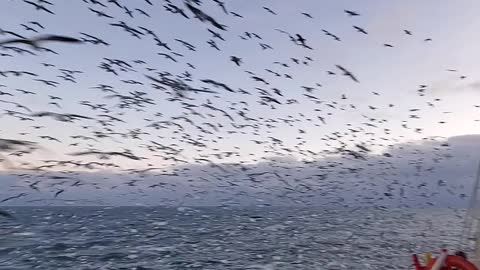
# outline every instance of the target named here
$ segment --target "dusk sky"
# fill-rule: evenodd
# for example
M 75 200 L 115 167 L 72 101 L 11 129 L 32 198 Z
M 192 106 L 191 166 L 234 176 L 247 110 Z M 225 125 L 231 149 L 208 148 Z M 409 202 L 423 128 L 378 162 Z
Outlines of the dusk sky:
M 39 199 L 38 204 L 59 203 L 67 199 L 93 200 L 97 203 L 162 205 L 167 204 L 212 205 L 227 203 L 244 204 L 318 205 L 327 203 L 377 205 L 466 205 L 476 171 L 480 147 L 480 85 L 479 56 L 480 40 L 475 36 L 480 26 L 479 1 L 313 1 L 225 1 L 226 13 L 215 1 L 207 0 L 191 4 L 226 27 L 225 31 L 196 18 L 183 1 L 171 0 L 171 4 L 183 10 L 188 18 L 167 11 L 168 1 L 117 1 L 132 11 L 133 18 L 112 2 L 98 1 L 107 7 L 87 1 L 52 1 L 53 5 L 43 4 L 53 15 L 23 1 L 5 1 L 0 12 L 0 28 L 28 38 L 43 34 L 52 34 L 84 39 L 83 33 L 100 38 L 109 44 L 44 42 L 40 45 L 58 53 L 42 51 L 25 44 L 13 43 L 2 45 L 0 89 L 0 110 L 17 112 L 0 115 L 0 138 L 36 142 L 39 148 L 30 153 L 18 153 L 21 149 L 2 151 L 0 200 L 22 193 L 27 195 L 2 203 L 16 205 Z M 148 76 L 159 79 L 165 77 L 182 82 L 191 88 L 215 91 L 211 93 L 189 91 L 179 98 L 169 86 L 156 90 Z M 134 91 L 144 92 L 136 99 L 149 98 L 152 102 L 119 107 L 121 98 L 94 88 L 100 84 L 110 85 L 116 94 L 131 97 Z M 51 117 L 38 117 L 38 112 L 70 113 L 92 118 L 63 122 Z M 122 152 L 127 149 L 141 160 L 117 156 L 105 160 L 98 152 Z M 142 34 L 137 38 L 116 25 L 121 21 Z M 117 165 L 60 165 L 69 159 L 75 163 L 101 162 Z M 121 60 L 131 65 L 123 70 L 105 59 Z M 66 81 L 62 69 L 82 71 Z M 4 46 L 27 49 L 36 55 L 17 53 Z M 15 76 L 11 70 L 32 72 L 39 76 Z M 160 46 L 145 29 L 151 30 L 168 48 Z M 109 63 L 118 75 L 101 69 L 102 63 Z M 351 72 L 358 82 L 343 74 L 337 65 Z M 18 37 L 1 31 L 0 41 Z M 235 92 L 211 84 L 207 79 L 226 85 Z M 58 86 L 48 86 L 37 79 L 53 80 Z M 239 66 L 230 60 L 232 56 L 242 58 Z M 104 12 L 110 18 L 97 16 L 92 10 Z M 103 104 L 105 110 L 82 104 Z M 21 24 L 34 28 L 38 33 L 26 30 Z M 344 10 L 357 12 L 359 16 L 350 16 Z M 170 60 L 157 53 L 165 53 L 176 60 Z M 213 36 L 208 29 L 221 35 L 222 39 Z M 15 89 L 31 91 L 36 94 L 25 94 Z M 208 45 L 212 39 L 219 50 Z M 40 136 L 54 136 L 56 142 Z M 296 34 L 305 39 L 303 47 Z M 94 148 L 97 154 L 84 154 Z M 367 34 L 357 31 L 354 26 L 363 29 Z M 29 21 L 39 22 L 43 29 Z M 11 101 L 29 108 L 20 108 Z M 55 164 L 50 168 L 38 166 Z M 137 170 L 156 168 L 146 172 Z

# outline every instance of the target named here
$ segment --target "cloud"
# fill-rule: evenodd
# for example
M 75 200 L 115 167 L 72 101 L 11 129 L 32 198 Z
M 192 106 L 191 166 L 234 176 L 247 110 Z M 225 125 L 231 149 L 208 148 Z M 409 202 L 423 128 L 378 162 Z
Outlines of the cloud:
M 460 92 L 475 91 L 475 92 L 480 90 L 480 81 L 468 81 L 468 79 L 465 81 L 458 79 L 458 77 L 451 78 L 437 81 L 436 81 L 431 84 L 427 91 L 434 94 L 443 95 L 455 93 L 456 95 Z
M 22 192 L 30 194 L 22 199 L 6 202 L 11 205 L 37 204 L 103 204 L 126 205 L 142 204 L 147 205 L 192 205 L 199 206 L 228 204 L 243 205 L 313 205 L 317 206 L 362 205 L 411 206 L 415 205 L 438 206 L 466 206 L 467 200 L 475 176 L 480 150 L 480 135 L 463 135 L 444 139 L 440 138 L 425 138 L 420 141 L 411 141 L 394 145 L 387 151 L 392 157 L 387 157 L 382 154 L 360 153 L 365 159 L 358 159 L 347 153 L 332 155 L 310 160 L 299 160 L 292 157 L 269 157 L 260 162 L 252 164 L 191 164 L 175 166 L 163 171 L 135 172 L 78 172 L 68 175 L 72 178 L 62 179 L 59 172 L 39 172 L 28 178 L 22 178 L 22 172 L 5 172 L 0 175 L 4 188 L 0 193 L 1 199 Z M 67 190 L 55 200 L 53 195 L 60 189 Z M 37 181 L 38 192 L 28 186 Z M 73 184 L 79 180 L 83 183 L 79 187 Z M 352 149 L 359 153 L 360 149 Z
M 474 90 L 480 90 L 480 81 L 475 81 L 468 84 L 469 89 L 470 88 Z

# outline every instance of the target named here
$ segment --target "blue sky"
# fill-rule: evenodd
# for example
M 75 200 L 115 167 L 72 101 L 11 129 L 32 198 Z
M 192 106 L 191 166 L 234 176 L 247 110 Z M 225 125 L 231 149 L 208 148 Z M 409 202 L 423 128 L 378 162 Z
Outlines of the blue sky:
M 114 136 L 114 140 L 100 139 L 91 146 L 106 151 L 121 151 L 126 147 L 149 161 L 134 161 L 118 158 L 111 159 L 123 169 L 148 168 L 148 164 L 168 169 L 179 165 L 154 156 L 142 146 L 152 140 L 183 149 L 180 157 L 192 163 L 202 155 L 218 163 L 239 162 L 254 164 L 265 158 L 280 155 L 298 160 L 319 158 L 306 157 L 295 151 L 287 151 L 271 144 L 269 137 L 273 136 L 284 141 L 284 148 L 317 152 L 332 150 L 339 145 L 328 145 L 321 139 L 335 132 L 348 133 L 342 139 L 350 148 L 359 143 L 366 145 L 377 154 L 389 149 L 377 144 L 383 136 L 385 144 L 399 144 L 434 136 L 450 137 L 478 133 L 480 128 L 476 121 L 479 108 L 474 107 L 478 101 L 478 50 L 480 41 L 474 36 L 480 24 L 476 11 L 477 1 L 331 1 L 291 1 L 226 1 L 227 10 L 241 14 L 244 19 L 227 15 L 214 2 L 205 0 L 200 8 L 228 27 L 228 31 L 221 31 L 205 23 L 166 12 L 163 1 L 155 1 L 153 7 L 142 1 L 118 1 L 131 9 L 140 8 L 151 14 L 150 18 L 137 13 L 131 18 L 111 3 L 107 9 L 79 1 L 54 1 L 54 15 L 38 11 L 22 1 L 6 1 L 0 13 L 0 28 L 30 36 L 35 33 L 24 31 L 20 25 L 32 20 L 40 22 L 46 29 L 40 32 L 78 37 L 83 32 L 102 38 L 112 46 L 48 44 L 48 48 L 58 51 L 59 55 L 40 53 L 36 56 L 23 55 L 0 58 L 3 70 L 27 70 L 62 83 L 56 88 L 48 87 L 27 77 L 8 76 L 0 81 L 8 87 L 0 89 L 16 96 L 0 96 L 4 100 L 22 103 L 34 111 L 49 111 L 80 114 L 95 117 L 100 114 L 78 103 L 86 100 L 114 107 L 117 100 L 104 98 L 107 94 L 90 88 L 99 84 L 110 84 L 122 95 L 132 91 L 145 91 L 157 104 L 147 106 L 144 112 L 114 109 L 125 122 L 111 127 L 118 133 L 138 128 L 150 133 L 137 140 Z M 178 75 L 187 70 L 193 75 L 192 87 L 204 87 L 203 79 L 213 79 L 224 83 L 236 90 L 240 88 L 252 92 L 251 97 L 214 88 L 218 95 L 190 94 L 195 100 L 189 102 L 199 105 L 209 102 L 229 112 L 229 107 L 241 108 L 240 101 L 249 103 L 247 115 L 259 119 L 259 128 L 255 135 L 249 127 L 236 134 L 228 118 L 202 108 L 197 110 L 205 115 L 211 113 L 214 117 L 187 116 L 199 124 L 211 122 L 221 126 L 220 131 L 206 136 L 207 148 L 194 147 L 184 142 L 172 127 L 156 130 L 145 127 L 151 123 L 143 119 L 159 121 L 184 115 L 187 111 L 177 102 L 167 101 L 168 94 L 152 88 L 144 74 L 154 75 L 145 66 Z M 46 118 L 36 118 L 35 122 L 21 121 L 11 116 L 1 116 L 0 138 L 14 138 L 39 142 L 44 149 L 29 155 L 11 159 L 19 170 L 27 169 L 19 164 L 25 161 L 39 165 L 45 159 L 65 160 L 73 158 L 65 154 L 88 149 L 88 143 L 80 143 L 78 147 L 68 145 L 73 142 L 72 135 L 91 136 L 93 131 L 103 131 L 98 123 L 89 120 L 72 123 L 63 123 Z M 176 64 L 156 54 L 167 50 L 156 46 L 150 37 L 136 38 L 118 28 L 108 25 L 120 21 L 137 28 L 143 26 L 151 29 L 176 52 L 185 55 Z M 285 96 L 280 98 L 284 102 L 289 98 L 299 100 L 298 104 L 278 106 L 274 109 L 259 105 L 256 87 L 267 89 L 279 88 Z M 136 72 L 121 73 L 118 77 L 97 68 L 104 58 L 122 59 L 132 64 Z M 301 34 L 315 50 L 308 50 L 292 43 L 287 36 L 274 29 Z M 343 65 L 358 77 L 360 83 L 356 83 L 344 76 L 330 76 L 327 71 L 339 72 L 335 65 Z M 76 75 L 77 83 L 62 81 L 58 67 L 85 71 Z M 312 92 L 322 102 L 318 105 L 304 97 L 302 86 L 315 86 L 316 82 L 322 84 Z M 222 51 L 210 48 L 207 42 L 212 37 L 207 28 L 220 32 L 226 41 L 215 40 Z M 253 81 L 245 71 L 250 71 L 270 82 L 268 86 Z M 366 118 L 385 119 L 378 128 L 365 126 Z M 293 64 L 291 57 L 301 59 L 308 56 L 314 60 L 307 66 Z M 88 7 L 104 11 L 115 19 L 99 18 L 89 11 Z M 185 127 L 185 133 L 198 139 L 199 131 L 178 119 Z M 48 94 L 61 97 L 61 109 L 49 104 Z M 218 161 L 214 155 L 224 151 L 234 151 L 239 153 Z M 188 50 L 174 39 L 182 39 L 196 46 L 196 52 Z M 281 74 L 289 73 L 294 79 L 278 78 L 264 70 L 270 69 Z M 243 40 L 244 32 L 256 33 L 263 38 Z M 229 60 L 232 55 L 242 58 L 243 64 L 239 68 Z M 56 136 L 62 143 L 38 139 L 42 135 Z M 37 95 L 28 96 L 15 92 L 16 88 L 34 91 Z M 338 36 L 343 40 L 339 42 L 323 34 L 322 28 Z M 143 82 L 143 86 L 127 85 L 119 80 L 135 80 Z M 410 109 L 419 109 L 420 119 L 409 119 Z M 357 11 L 362 16 L 350 17 L 344 13 L 344 9 Z M 361 127 L 365 130 L 353 137 L 349 129 Z M 422 84 L 427 85 L 424 96 L 419 96 L 417 91 Z M 274 50 L 261 50 L 259 42 L 269 44 Z M 280 119 L 298 119 L 290 126 L 282 123 Z M 355 31 L 354 25 L 366 29 L 368 36 Z M 289 63 L 290 69 L 275 65 L 275 61 Z M 47 129 L 33 130 L 31 125 L 44 125 Z M 260 147 L 251 140 L 270 141 Z M 0 109 L 15 109 L 12 105 L 0 104 Z M 236 124 L 249 124 L 235 115 Z M 133 64 L 136 59 L 146 61 L 147 65 Z M 55 68 L 44 67 L 41 63 L 55 63 Z M 262 6 L 268 7 L 279 15 L 269 14 Z M 326 125 L 320 122 L 316 116 L 325 117 Z M 308 12 L 314 19 L 306 18 L 301 12 Z M 97 160 L 93 156 L 75 160 Z M 411 36 L 404 34 L 405 28 L 413 32 Z M 197 69 L 190 69 L 185 63 L 192 63 Z M 183 1 L 172 1 L 176 5 L 183 6 Z M 393 44 L 393 48 L 383 47 L 384 43 Z M 300 129 L 307 132 L 298 139 Z M 409 129 L 401 127 L 405 120 Z M 415 128 L 422 128 L 422 133 L 415 132 Z M 459 70 L 450 73 L 447 69 Z M 159 111 L 163 117 L 155 116 Z M 277 127 L 268 128 L 269 123 Z

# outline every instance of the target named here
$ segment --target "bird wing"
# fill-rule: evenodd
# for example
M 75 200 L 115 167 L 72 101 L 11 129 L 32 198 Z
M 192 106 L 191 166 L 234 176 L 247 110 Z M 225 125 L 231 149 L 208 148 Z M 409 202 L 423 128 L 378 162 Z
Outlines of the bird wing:
M 50 112 L 38 112 L 36 113 L 32 113 L 31 116 L 36 117 L 52 116 L 56 116 L 57 114 Z
M 73 114 L 67 114 L 64 116 L 77 118 L 88 119 L 93 119 L 93 118 L 81 115 Z
M 77 43 L 82 43 L 82 41 L 78 39 L 66 36 L 56 35 L 45 35 L 37 38 L 35 39 L 38 41 L 56 41 L 60 42 Z
M 38 4 L 35 3 L 27 0 L 24 0 L 24 2 L 34 6 L 37 7 L 38 7 Z
M 6 39 L 8 40 L 0 41 L 0 45 L 3 45 L 15 43 L 19 43 L 30 44 L 31 42 L 29 40 L 25 39 Z
M 51 14 L 55 14 L 55 13 L 43 6 L 39 6 L 39 8 Z
M 346 73 L 347 77 L 348 76 L 354 81 L 358 83 L 359 82 L 357 78 L 350 72 Z

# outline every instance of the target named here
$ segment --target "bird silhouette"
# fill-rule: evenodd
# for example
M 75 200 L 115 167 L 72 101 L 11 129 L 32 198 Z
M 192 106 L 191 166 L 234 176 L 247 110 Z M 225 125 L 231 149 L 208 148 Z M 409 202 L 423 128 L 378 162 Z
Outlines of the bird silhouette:
M 93 119 L 93 118 L 82 115 L 74 114 L 63 114 L 51 112 L 37 112 L 30 115 L 33 117 L 51 117 L 56 120 L 58 121 L 67 122 L 71 122 L 75 120 L 81 119 L 85 119 L 89 120 Z
M 177 60 L 170 55 L 165 53 L 159 53 L 157 54 L 165 57 L 165 58 L 170 60 L 174 62 L 177 62 Z
M 105 152 L 101 151 L 91 150 L 92 151 L 78 152 L 68 154 L 74 156 L 94 155 L 98 155 L 104 158 L 108 158 L 110 156 L 119 156 L 134 160 L 139 160 L 143 159 L 143 158 L 136 156 L 127 151 L 123 152 L 114 152 L 116 151 L 109 152 Z
M 235 56 L 231 56 L 230 59 L 230 60 L 236 64 L 238 66 L 240 66 L 242 62 L 241 58 L 239 58 Z
M 339 65 L 336 65 L 336 67 L 342 71 L 344 76 L 346 76 L 350 77 L 353 81 L 358 83 L 359 82 L 355 76 L 349 71 L 343 67 Z
M 72 43 L 82 43 L 82 41 L 78 39 L 66 36 L 52 35 L 42 35 L 29 39 L 11 39 L 0 41 L 0 45 L 4 45 L 16 43 L 24 44 L 29 45 L 36 49 L 40 49 L 40 44 L 47 42 L 51 42 Z
M 23 2 L 24 2 L 31 5 L 35 7 L 36 10 L 39 10 L 44 11 L 53 15 L 56 14 L 44 6 L 42 5 L 41 4 L 26 0 L 23 0 Z M 49 2 L 43 1 L 44 3 L 48 3 Z M 49 4 L 51 4 L 50 2 Z
M 128 17 L 134 18 L 133 13 L 131 10 L 129 10 L 127 6 L 123 6 L 123 10 L 124 9 L 126 14 L 130 16 Z
M 235 12 L 231 12 L 229 13 L 236 17 L 241 18 L 243 18 L 243 16 Z
M 23 24 L 21 24 L 22 28 L 23 26 L 26 31 L 31 31 L 37 33 L 39 32 L 35 29 L 27 25 Z
M 225 84 L 223 83 L 221 83 L 211 79 L 203 79 L 202 82 L 212 85 L 216 87 L 219 87 L 224 89 L 230 92 L 235 92 L 234 90 Z
M 305 12 L 301 13 L 301 14 L 308 18 L 313 19 L 313 17 L 308 13 Z
M 56 198 L 66 190 L 63 189 L 58 190 L 54 195 L 54 198 Z
M 27 196 L 27 193 L 20 193 L 20 194 L 13 196 L 8 197 L 4 199 L 0 200 L 1 203 L 6 202 L 11 200 L 16 199 Z
M 212 25 L 217 28 L 225 31 L 226 30 L 226 26 L 219 23 L 212 17 L 208 15 L 201 10 L 191 5 L 190 3 L 186 2 L 185 3 L 186 7 L 194 14 L 197 19 L 203 22 L 208 22 Z
M 214 31 L 210 29 L 206 29 L 214 36 L 212 37 L 217 38 L 223 41 L 225 41 L 225 40 L 221 35 L 221 34 Z
M 213 0 L 223 11 L 224 13 L 228 15 L 229 13 L 226 8 L 225 5 L 225 3 L 219 0 Z
M 356 16 L 360 16 L 360 14 L 356 12 L 349 10 L 344 10 L 344 11 L 348 16 L 352 17 Z
M 141 9 L 137 8 L 135 10 L 139 12 L 141 14 L 145 16 L 150 18 L 151 16 L 145 11 Z
M 115 18 L 103 12 L 93 9 L 89 7 L 89 10 L 96 14 L 97 16 L 102 17 L 111 18 Z
M 30 21 L 29 24 L 32 24 L 42 29 L 45 29 L 45 27 L 41 24 L 38 22 L 34 21 Z
M 364 29 L 357 26 L 353 26 L 354 28 L 355 29 L 359 32 L 364 34 L 368 34 Z
M 185 14 L 184 10 L 170 3 L 169 4 L 164 6 L 166 10 L 174 14 L 179 14 L 185 18 L 189 19 L 189 17 Z
M 263 9 L 270 13 L 274 15 L 278 15 L 276 13 L 269 8 L 267 7 L 263 7 Z

